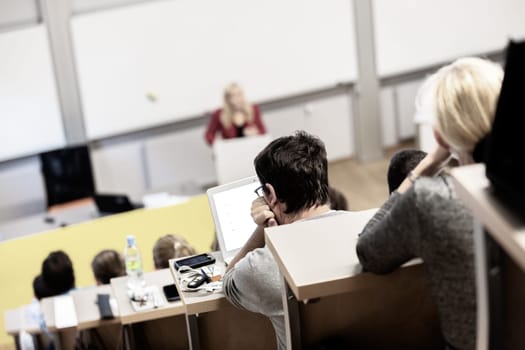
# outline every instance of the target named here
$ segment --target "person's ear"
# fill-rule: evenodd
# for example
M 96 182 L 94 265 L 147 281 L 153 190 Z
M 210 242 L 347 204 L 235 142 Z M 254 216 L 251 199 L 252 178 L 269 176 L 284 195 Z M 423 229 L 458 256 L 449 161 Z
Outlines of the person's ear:
M 278 201 L 276 193 L 274 188 L 271 184 L 267 183 L 265 185 L 266 192 L 265 193 L 267 202 L 270 206 L 271 207 L 275 206 L 275 205 Z
M 446 143 L 438 131 L 434 128 L 433 131 L 434 137 L 439 146 L 447 150 L 450 150 L 450 145 L 447 144 L 449 143 Z

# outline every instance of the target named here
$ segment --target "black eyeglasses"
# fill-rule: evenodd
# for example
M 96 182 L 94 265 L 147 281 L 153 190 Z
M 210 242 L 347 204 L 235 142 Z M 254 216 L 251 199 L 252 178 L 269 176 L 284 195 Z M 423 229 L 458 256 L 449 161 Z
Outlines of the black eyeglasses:
M 264 184 L 258 187 L 254 190 L 255 194 L 259 197 L 263 197 L 264 195 L 264 190 L 263 190 L 265 186 Z

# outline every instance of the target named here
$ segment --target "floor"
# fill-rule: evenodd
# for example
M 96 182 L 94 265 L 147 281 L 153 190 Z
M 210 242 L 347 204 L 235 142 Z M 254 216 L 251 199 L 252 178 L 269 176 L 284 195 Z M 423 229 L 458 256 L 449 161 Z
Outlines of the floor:
M 390 158 L 397 150 L 405 148 L 414 148 L 414 141 L 407 141 L 394 148 L 386 150 L 384 159 L 377 161 L 362 163 L 352 158 L 329 163 L 329 179 L 330 185 L 338 189 L 345 194 L 349 206 L 349 210 L 361 210 L 378 207 L 384 203 L 388 197 L 388 189 L 386 175 Z

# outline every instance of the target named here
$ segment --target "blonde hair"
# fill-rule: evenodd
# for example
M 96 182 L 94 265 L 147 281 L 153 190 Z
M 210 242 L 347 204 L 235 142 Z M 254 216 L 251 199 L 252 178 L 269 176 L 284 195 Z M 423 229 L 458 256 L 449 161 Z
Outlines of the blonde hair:
M 185 238 L 180 235 L 169 234 L 159 238 L 156 242 L 153 248 L 153 252 L 154 264 L 156 269 L 166 268 L 169 267 L 169 259 L 177 258 L 196 254 L 195 249 L 187 242 Z
M 234 113 L 235 112 L 231 105 L 229 101 L 230 95 L 236 90 L 240 90 L 243 97 L 243 102 L 240 111 L 245 117 L 245 122 L 253 122 L 254 117 L 253 112 L 253 108 L 251 104 L 246 101 L 243 90 L 238 83 L 232 83 L 225 87 L 223 97 L 223 107 L 220 115 L 220 119 L 221 123 L 225 128 L 229 128 L 232 124 L 232 121 Z
M 435 129 L 446 143 L 455 150 L 471 153 L 478 142 L 490 132 L 503 77 L 503 70 L 499 65 L 484 59 L 472 57 L 468 58 L 462 58 L 442 68 L 427 80 L 426 89 L 434 92 Z

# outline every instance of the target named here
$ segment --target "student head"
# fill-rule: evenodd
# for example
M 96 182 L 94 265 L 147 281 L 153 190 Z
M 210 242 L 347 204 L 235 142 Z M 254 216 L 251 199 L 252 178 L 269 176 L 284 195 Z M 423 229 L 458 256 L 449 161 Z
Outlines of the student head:
M 111 278 L 123 276 L 126 274 L 124 259 L 121 254 L 114 250 L 101 250 L 93 259 L 91 265 L 92 269 L 97 285 L 108 284 L 110 283 Z
M 457 157 L 461 163 L 471 162 L 471 155 L 477 143 L 490 132 L 503 77 L 503 71 L 500 66 L 487 60 L 476 58 L 462 58 L 442 68 L 429 78 L 418 95 L 418 101 L 429 101 L 432 105 L 430 109 L 434 114 L 434 130 L 437 142 Z M 430 94 L 433 98 L 427 99 L 423 95 Z
M 427 154 L 423 151 L 414 149 L 406 149 L 397 152 L 393 155 L 390 161 L 387 174 L 387 179 L 389 191 L 390 194 L 397 189 L 408 175 L 420 162 Z
M 348 210 L 348 205 L 347 200 L 345 196 L 342 192 L 335 188 L 331 186 L 329 186 L 329 196 L 330 208 L 333 210 Z
M 75 284 L 75 279 L 72 262 L 67 254 L 62 251 L 54 251 L 49 254 L 42 264 L 42 268 L 41 275 L 36 277 L 33 284 L 35 291 L 35 296 L 44 295 L 41 297 L 63 294 L 74 288 Z
M 239 117 L 243 118 L 244 122 L 249 122 L 253 121 L 253 110 L 251 104 L 247 102 L 243 90 L 238 83 L 232 83 L 225 87 L 223 96 L 224 100 L 223 109 L 221 113 L 221 122 L 224 126 L 229 127 L 232 123 L 233 117 Z
M 187 242 L 185 238 L 179 235 L 169 234 L 158 239 L 153 248 L 154 265 L 156 269 L 168 268 L 170 259 L 193 255 L 196 254 L 195 249 Z
M 258 154 L 254 161 L 255 169 L 260 182 L 264 185 L 263 189 L 266 200 L 276 215 L 277 221 L 282 225 L 284 214 L 292 215 L 311 208 L 327 204 L 329 200 L 328 187 L 328 176 L 326 152 L 324 144 L 320 139 L 302 131 L 298 131 L 294 135 L 279 138 L 273 141 Z M 274 207 L 278 206 L 279 211 L 275 212 Z
M 33 279 L 33 291 L 35 298 L 39 300 L 43 298 L 50 297 L 54 295 L 52 291 L 48 288 L 46 286 L 43 281 L 42 275 L 40 274 Z

